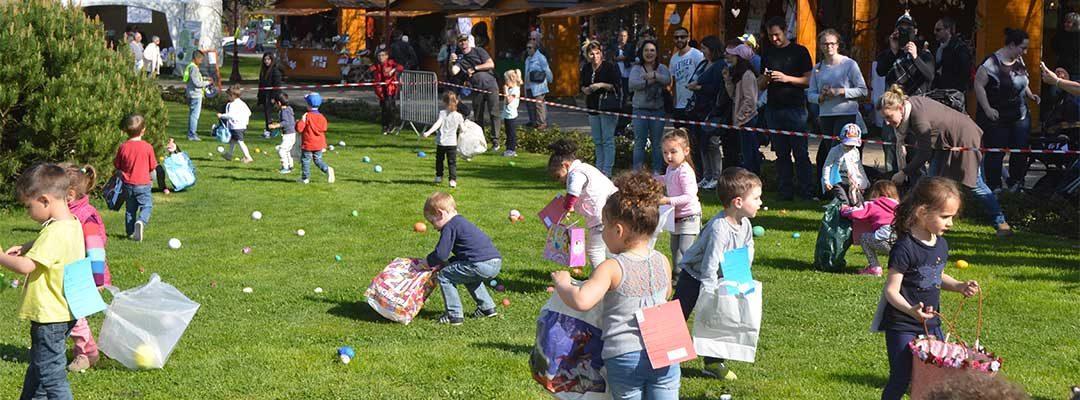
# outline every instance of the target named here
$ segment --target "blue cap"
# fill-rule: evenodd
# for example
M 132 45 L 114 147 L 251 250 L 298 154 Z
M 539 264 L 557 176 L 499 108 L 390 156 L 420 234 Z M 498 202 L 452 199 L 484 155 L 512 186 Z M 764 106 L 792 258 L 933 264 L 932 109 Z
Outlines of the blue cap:
M 307 104 L 313 108 L 317 108 L 321 105 L 323 101 L 321 95 L 316 92 L 311 92 L 304 97 Z

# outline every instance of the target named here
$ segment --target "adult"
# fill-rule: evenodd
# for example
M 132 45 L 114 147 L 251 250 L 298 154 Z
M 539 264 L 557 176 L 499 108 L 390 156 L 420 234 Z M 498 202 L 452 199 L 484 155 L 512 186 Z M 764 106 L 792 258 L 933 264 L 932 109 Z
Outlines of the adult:
M 398 74 L 404 70 L 404 66 L 398 63 L 391 57 L 389 52 L 384 49 L 377 52 L 377 63 L 369 68 L 373 77 L 373 82 L 378 84 L 375 88 L 375 92 L 378 98 L 381 112 L 382 130 L 383 135 L 387 135 L 397 128 L 397 115 L 395 107 L 395 101 L 398 90 Z
M 841 42 L 840 34 L 832 29 L 827 29 L 818 34 L 818 41 L 821 57 L 811 76 L 807 94 L 809 102 L 819 105 L 819 124 L 822 130 L 828 137 L 821 140 L 816 154 L 817 176 L 821 176 L 822 168 L 830 150 L 839 141 L 831 137 L 840 136 L 844 125 L 857 123 L 859 108 L 858 100 L 868 95 L 868 90 L 860 69 L 856 61 L 839 53 Z
M 957 35 L 956 22 L 952 17 L 945 16 L 936 22 L 934 29 L 935 38 L 938 44 L 935 54 L 936 73 L 932 85 L 932 89 L 949 89 L 966 92 L 970 85 L 970 73 L 972 66 L 972 52 L 961 37 Z
M 615 40 L 610 49 L 609 55 L 610 61 L 614 63 L 619 69 L 621 78 L 620 87 L 621 92 L 620 96 L 624 102 L 624 107 L 629 100 L 629 93 L 628 84 L 630 72 L 636 59 L 635 48 L 629 41 L 629 31 L 625 29 L 621 29 L 617 32 Z M 619 117 L 616 127 L 616 134 L 621 135 L 625 130 L 626 126 L 630 124 L 630 119 L 626 117 Z
M 729 42 L 725 52 L 725 59 L 729 67 L 724 72 L 725 88 L 732 100 L 732 125 L 737 127 L 750 126 L 755 126 L 758 113 L 757 103 L 759 95 L 759 91 L 757 83 L 758 75 L 754 69 L 752 63 L 754 53 L 750 46 L 739 41 Z M 741 166 L 756 174 L 760 174 L 761 155 L 759 149 L 758 133 L 753 132 L 736 130 L 735 134 L 739 135 L 739 139 L 741 154 Z
M 409 44 L 406 36 L 399 30 L 394 30 L 391 37 L 393 38 L 389 48 L 389 56 L 406 69 L 412 70 L 416 69 L 419 63 L 418 57 L 411 44 Z
M 1010 236 L 1012 232 L 994 194 L 985 183 L 981 167 L 982 156 L 979 149 L 984 131 L 968 116 L 925 96 L 906 96 L 898 85 L 894 85 L 880 98 L 878 107 L 886 124 L 896 129 L 898 139 L 911 136 L 915 143 L 913 160 L 891 178 L 899 186 L 915 175 L 929 161 L 928 176 L 941 176 L 956 180 L 969 190 L 981 204 L 990 217 L 999 237 Z M 952 151 L 953 147 L 963 147 L 972 150 Z
M 1062 30 L 1057 33 L 1051 41 L 1051 47 L 1056 55 L 1056 67 L 1065 69 L 1070 75 L 1070 80 L 1076 81 L 1080 79 L 1080 45 L 1080 13 L 1074 12 L 1069 12 L 1064 18 L 1062 26 Z
M 278 87 L 283 86 L 283 72 L 275 53 L 272 51 L 263 53 L 259 77 L 259 88 L 257 94 L 257 104 L 262 106 L 264 118 L 264 128 L 263 137 L 268 138 L 271 136 L 270 125 L 273 121 L 272 117 L 276 112 L 273 101 L 281 91 Z
M 803 46 L 791 41 L 786 33 L 787 24 L 783 17 L 774 17 L 766 21 L 766 29 L 772 46 L 764 50 L 762 57 L 762 67 L 765 72 L 759 80 L 759 88 L 767 90 L 768 101 L 764 111 L 766 123 L 770 129 L 804 132 L 808 129 L 805 88 L 808 88 L 812 67 L 812 63 L 808 50 Z M 809 159 L 807 138 L 801 136 L 773 135 L 772 146 L 777 158 L 776 165 L 780 197 L 784 200 L 792 200 L 796 194 L 807 199 L 815 197 L 811 193 L 814 187 L 813 170 Z M 793 182 L 793 176 L 797 182 L 797 187 Z
M 1030 90 L 1028 72 L 1022 57 L 1026 52 L 1029 45 L 1029 38 L 1027 33 L 1021 30 L 1005 28 L 1005 45 L 986 58 L 976 72 L 974 88 L 978 105 L 975 119 L 984 132 L 983 143 L 984 147 L 1009 148 L 1016 149 L 1028 147 L 1031 125 L 1031 120 L 1025 99 L 1029 99 L 1038 104 L 1041 99 Z M 1006 187 L 1015 192 L 1022 187 L 1027 171 L 1027 156 L 1022 153 L 1009 153 L 1009 175 Z M 992 152 L 985 156 L 984 165 L 986 182 L 992 190 L 1000 187 L 1004 153 Z
M 725 47 L 718 37 L 710 35 L 702 39 L 700 50 L 705 58 L 704 65 L 697 77 L 686 86 L 693 92 L 693 107 L 689 113 L 692 120 L 726 124 L 730 122 L 731 99 L 726 90 L 723 72 L 727 66 L 724 61 Z M 738 157 L 738 146 L 736 141 L 724 137 L 729 135 L 728 130 L 696 125 L 691 128 L 697 143 L 696 151 L 701 164 L 695 164 L 702 179 L 699 188 L 707 190 L 715 189 L 726 158 L 729 164 L 736 165 Z
M 612 63 L 604 60 L 603 53 L 600 45 L 595 42 L 590 42 L 586 46 L 587 61 L 580 71 L 580 85 L 581 91 L 586 97 L 587 109 L 594 110 L 616 112 L 621 110 L 622 102 L 619 98 L 621 77 L 618 68 Z M 589 112 L 589 121 L 595 149 L 596 167 L 607 176 L 611 176 L 615 157 L 614 141 L 615 127 L 618 119 L 615 115 L 600 114 L 596 112 Z
M 441 46 L 438 54 L 437 55 L 437 61 L 440 67 L 440 72 L 446 77 L 450 76 L 449 71 L 449 63 L 450 55 L 457 52 L 456 43 L 458 35 L 459 35 L 456 27 L 449 27 L 445 32 L 445 43 Z
M 665 65 L 659 62 L 659 50 L 655 41 L 648 40 L 642 43 L 640 48 L 637 52 L 640 56 L 640 61 L 634 64 L 630 72 L 628 92 L 632 93 L 632 112 L 635 117 L 652 117 L 661 118 L 665 117 L 664 102 L 664 92 L 671 81 L 671 74 Z M 656 175 L 665 173 L 662 151 L 662 139 L 665 121 L 634 118 L 632 123 L 634 135 L 633 169 L 641 168 L 645 161 L 646 142 L 650 142 L 651 169 Z
M 1067 71 L 1059 67 L 1056 71 L 1052 71 L 1044 64 L 1040 64 L 1043 81 L 1052 86 L 1063 90 L 1072 95 L 1080 96 L 1080 82 L 1074 80 L 1070 80 Z
M 144 47 L 142 43 L 142 34 L 136 31 L 130 35 L 129 47 L 131 51 L 135 61 L 134 67 L 136 71 L 142 71 L 144 64 Z
M 918 31 L 917 26 L 909 14 L 905 12 L 897 21 L 893 31 L 889 37 L 889 47 L 881 52 L 877 58 L 876 72 L 880 75 L 885 77 L 885 87 L 889 87 L 894 84 L 900 85 L 905 94 L 923 94 L 930 89 L 935 73 L 933 56 L 927 51 L 920 51 L 916 43 Z M 892 171 L 897 171 L 903 166 L 902 161 L 895 158 L 896 154 L 900 153 L 895 145 L 884 145 L 885 164 Z M 896 143 L 896 136 L 894 130 L 886 125 L 882 130 L 882 137 L 886 142 Z
M 547 113 L 546 106 L 543 102 L 547 93 L 549 93 L 549 83 L 553 81 L 553 75 L 546 56 L 540 52 L 538 41 L 530 40 L 526 46 L 527 57 L 525 61 L 525 83 L 526 94 L 528 98 L 536 100 L 536 102 L 525 102 L 529 117 L 529 126 L 539 129 L 543 129 L 547 127 L 546 117 Z
M 204 58 L 204 52 L 197 50 L 193 54 L 191 62 L 184 68 L 183 79 L 186 83 L 186 88 L 185 92 L 189 105 L 189 113 L 187 139 L 193 141 L 201 141 L 197 134 L 197 126 L 201 111 L 201 107 L 205 88 L 209 86 L 211 82 L 205 79 L 201 74 L 200 67 Z
M 675 29 L 673 36 L 676 49 L 675 53 L 671 56 L 668 66 L 672 74 L 672 81 L 674 97 L 673 102 L 673 118 L 681 120 L 688 120 L 688 111 L 687 106 L 694 93 L 685 86 L 692 81 L 694 72 L 704 59 L 704 54 L 699 50 L 689 46 L 690 35 L 687 29 L 681 26 Z M 686 127 L 686 124 L 676 123 L 675 127 Z
M 472 89 L 471 98 L 473 119 L 478 125 L 484 126 L 485 115 L 490 122 L 494 145 L 492 151 L 499 152 L 501 116 L 498 82 L 492 72 L 495 68 L 495 63 L 486 50 L 481 47 L 474 47 L 469 40 L 469 35 L 461 34 L 458 38 L 458 46 L 460 53 L 451 56 L 451 64 L 456 64 L 467 77 Z
M 151 41 L 143 50 L 144 68 L 148 76 L 149 77 L 154 78 L 158 76 L 162 60 L 160 45 L 160 38 L 157 36 L 152 36 Z

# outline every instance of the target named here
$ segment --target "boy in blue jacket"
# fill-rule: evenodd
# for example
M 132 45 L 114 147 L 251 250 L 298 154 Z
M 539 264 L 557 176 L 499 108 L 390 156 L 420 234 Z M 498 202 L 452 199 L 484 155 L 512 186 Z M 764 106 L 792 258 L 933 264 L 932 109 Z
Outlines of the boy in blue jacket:
M 473 224 L 457 213 L 455 200 L 451 195 L 443 192 L 436 192 L 425 201 L 424 216 L 441 234 L 435 250 L 427 256 L 427 263 L 432 266 L 442 266 L 437 275 L 447 312 L 439 318 L 439 323 L 448 324 L 455 326 L 463 324 L 463 307 L 455 285 L 461 284 L 466 287 L 478 306 L 472 315 L 478 318 L 489 318 L 497 315 L 494 302 L 484 285 L 488 281 L 496 277 L 500 271 L 502 262 L 501 256 L 488 236 Z

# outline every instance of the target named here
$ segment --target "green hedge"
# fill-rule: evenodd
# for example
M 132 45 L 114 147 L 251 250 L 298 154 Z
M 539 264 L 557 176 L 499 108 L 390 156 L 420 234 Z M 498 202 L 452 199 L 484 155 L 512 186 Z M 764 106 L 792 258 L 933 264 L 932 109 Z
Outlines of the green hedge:
M 518 131 L 518 150 L 532 153 L 551 154 L 547 146 L 560 139 L 567 138 L 577 143 L 578 147 L 577 156 L 582 160 L 589 163 L 595 163 L 595 147 L 590 132 L 563 130 L 556 126 L 550 126 L 545 129 L 534 129 L 526 128 Z M 615 169 L 629 169 L 632 164 L 632 140 L 618 135 L 615 139 L 615 147 L 616 151 L 615 164 Z
M 112 170 L 111 164 L 117 148 L 127 138 L 118 127 L 124 115 L 134 112 L 142 113 L 147 119 L 147 140 L 158 147 L 162 146 L 167 122 L 166 109 L 157 85 L 133 71 L 134 61 L 126 46 L 116 51 L 107 48 L 101 22 L 89 20 L 79 7 L 61 7 L 58 2 L 42 0 L 15 0 L 0 3 L 0 183 L 4 188 L 1 194 L 9 199 L 13 189 L 11 184 L 21 171 L 35 163 L 69 161 L 92 164 L 103 172 Z
M 1015 229 L 1075 239 L 1080 238 L 1080 209 L 1075 202 L 1067 199 L 1053 199 L 1049 200 L 1026 193 L 1003 193 L 998 196 L 1000 204 L 1009 224 Z M 975 204 L 977 208 L 978 202 L 972 201 L 967 204 Z

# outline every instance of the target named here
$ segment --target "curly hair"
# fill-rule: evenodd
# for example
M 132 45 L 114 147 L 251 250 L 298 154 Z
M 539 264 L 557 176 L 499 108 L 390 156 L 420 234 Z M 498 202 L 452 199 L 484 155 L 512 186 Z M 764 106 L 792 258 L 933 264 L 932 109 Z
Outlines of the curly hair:
M 897 208 L 893 225 L 894 232 L 898 234 L 910 233 L 912 228 L 916 222 L 917 212 L 921 207 L 929 210 L 941 210 L 948 199 L 954 198 L 958 201 L 962 200 L 960 189 L 956 181 L 942 177 L 924 177 L 918 181 L 915 187 L 907 192 Z
M 547 167 L 549 174 L 553 174 L 561 168 L 563 162 L 572 162 L 577 159 L 576 153 L 577 149 L 577 145 L 573 141 L 566 139 L 560 139 L 547 146 L 551 153 Z
M 603 218 L 608 223 L 621 223 L 630 229 L 631 233 L 648 236 L 654 232 L 659 222 L 659 202 L 664 193 L 664 185 L 649 173 L 644 171 L 622 173 L 614 180 L 614 184 L 619 190 L 610 196 L 603 210 Z

